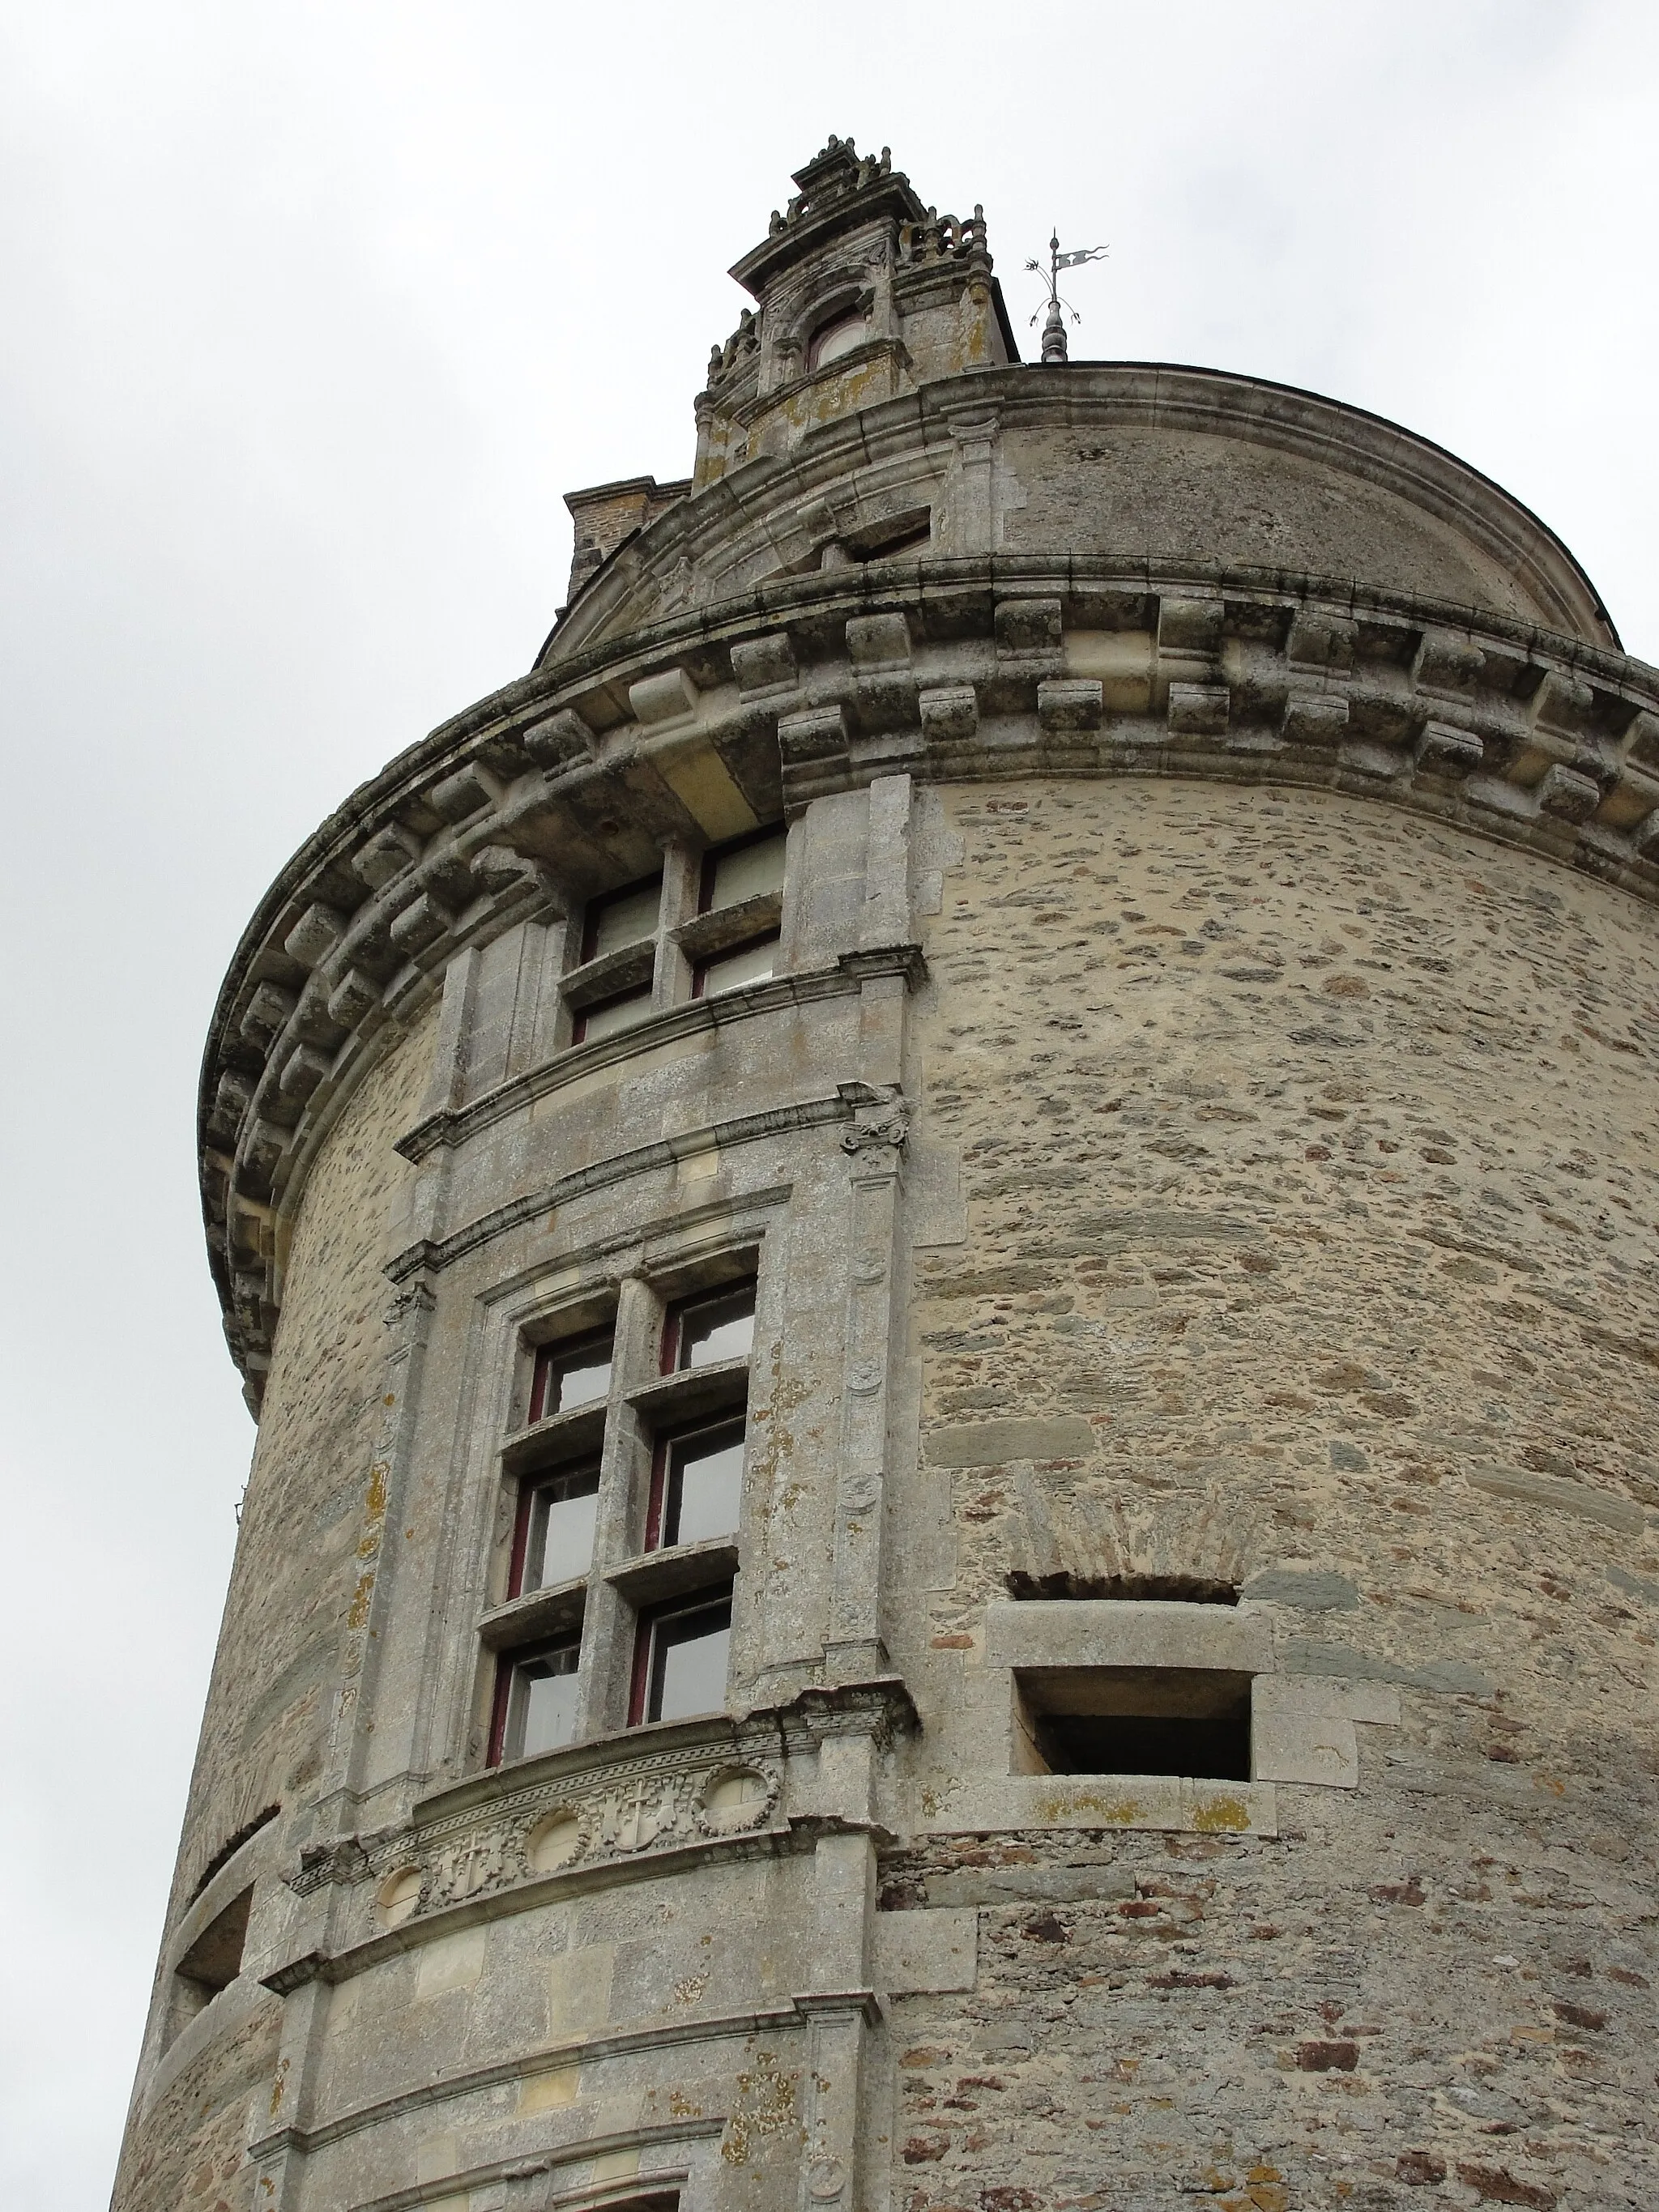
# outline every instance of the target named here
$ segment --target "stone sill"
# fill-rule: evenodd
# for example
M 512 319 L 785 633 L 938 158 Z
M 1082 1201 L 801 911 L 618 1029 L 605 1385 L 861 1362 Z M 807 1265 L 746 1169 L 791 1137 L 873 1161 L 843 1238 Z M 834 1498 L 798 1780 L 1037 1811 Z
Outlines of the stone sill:
M 921 1833 L 940 1834 L 1057 1828 L 1269 1837 L 1279 1834 L 1275 1784 L 1269 1783 L 1133 1776 L 1018 1775 L 982 1779 L 940 1790 L 936 1812 L 917 1824 Z

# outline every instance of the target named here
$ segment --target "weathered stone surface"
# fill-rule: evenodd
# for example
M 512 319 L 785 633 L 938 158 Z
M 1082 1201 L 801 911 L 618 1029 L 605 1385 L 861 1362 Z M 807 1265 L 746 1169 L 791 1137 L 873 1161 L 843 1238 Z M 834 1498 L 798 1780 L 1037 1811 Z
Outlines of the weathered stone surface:
M 747 695 L 792 686 L 797 679 L 797 668 L 787 635 L 781 632 L 733 646 L 732 656 L 733 672 L 741 690 Z
M 1303 1571 L 1285 1569 L 1269 1569 L 1254 1577 L 1244 1587 L 1243 1595 L 1254 1601 L 1274 1602 L 1307 1611 L 1358 1610 L 1361 1602 L 1358 1586 L 1349 1578 L 1329 1571 Z
M 1088 1667 L 1220 1669 L 1255 1674 L 1272 1666 L 1272 1641 L 1261 1620 L 1224 1606 L 1154 1601 L 1057 1600 L 1043 1602 L 992 1603 L 985 1608 L 985 1664 L 997 1668 Z
M 1038 719 L 1042 728 L 1050 735 L 1061 735 L 1098 729 L 1103 717 L 1103 687 L 1099 680 L 1088 678 L 1054 679 L 1042 681 L 1037 687 Z
M 932 742 L 944 744 L 971 739 L 978 729 L 978 695 L 972 685 L 950 685 L 922 690 L 919 695 L 919 712 L 924 732 Z
M 1188 734 L 1213 734 L 1226 728 L 1230 710 L 1230 691 L 1225 685 L 1176 683 L 1170 686 L 1168 716 L 1172 732 Z
M 992 1466 L 1021 1459 L 1067 1459 L 1090 1456 L 1095 1449 L 1095 1436 L 1087 1420 L 1075 1415 L 1059 1418 L 981 1421 L 951 1425 L 932 1433 L 928 1445 L 929 1456 L 935 1464 L 951 1466 Z
M 1307 395 L 1195 370 L 1014 365 L 981 221 L 934 216 L 886 162 L 831 141 L 738 273 L 755 301 L 699 398 L 696 477 L 580 493 L 573 596 L 538 667 L 397 759 L 284 870 L 247 933 L 216 1009 L 204 1097 L 204 1189 L 228 1333 L 264 1409 L 117 2200 L 120 2212 L 437 2205 L 500 2212 L 675 2194 L 685 2212 L 1030 2212 L 1498 2203 L 1647 2212 L 1654 2161 L 1654 1655 L 1659 1633 L 1659 1320 L 1653 1307 L 1656 698 L 1566 550 L 1496 488 L 1407 433 Z M 729 1644 L 686 1711 L 644 1723 L 659 1607 L 730 1608 Z M 554 1644 L 575 1654 L 563 1741 L 510 1757 L 511 1669 Z M 684 1541 L 663 1542 L 683 1439 L 744 1429 L 741 1476 Z M 605 1395 L 531 1419 L 541 1349 L 610 1332 Z M 752 1343 L 684 1368 L 681 1307 L 753 1275 Z M 528 1574 L 538 1485 L 592 1474 L 592 1534 Z M 648 899 L 611 944 L 588 901 L 646 880 Z

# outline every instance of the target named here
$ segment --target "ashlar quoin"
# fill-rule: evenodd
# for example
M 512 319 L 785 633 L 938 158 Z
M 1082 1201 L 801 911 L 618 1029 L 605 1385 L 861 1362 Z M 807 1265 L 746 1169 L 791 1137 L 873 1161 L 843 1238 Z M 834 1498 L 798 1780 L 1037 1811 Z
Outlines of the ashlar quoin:
M 1336 2206 L 1650 2207 L 1654 2191 L 1654 1650 L 1659 1613 L 1659 1323 L 1655 1298 L 1659 696 L 1565 547 L 1496 484 L 1399 427 L 1306 392 L 1191 367 L 1018 359 L 979 215 L 939 217 L 889 163 L 832 139 L 733 274 L 752 298 L 697 396 L 693 473 L 577 492 L 569 596 L 532 670 L 403 752 L 311 837 L 258 905 L 215 1010 L 201 1101 L 210 1257 L 259 1432 L 115 2200 L 122 2212 L 525 2212 L 605 2206 L 714 2212 L 1278 2212 Z

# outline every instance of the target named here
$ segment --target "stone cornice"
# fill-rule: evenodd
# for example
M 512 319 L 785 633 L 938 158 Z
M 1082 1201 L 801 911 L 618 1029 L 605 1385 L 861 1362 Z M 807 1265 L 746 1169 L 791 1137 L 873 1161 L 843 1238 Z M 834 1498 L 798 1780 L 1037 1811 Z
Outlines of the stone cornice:
M 201 1125 L 210 1246 L 233 1347 L 257 1391 L 280 1296 L 277 1230 L 296 1207 L 309 1161 L 364 1073 L 422 1011 L 454 952 L 648 869 L 662 838 L 709 839 L 680 791 L 689 754 L 712 763 L 761 821 L 900 769 L 924 780 L 1163 774 L 1329 788 L 1405 806 L 1589 872 L 1647 900 L 1659 896 L 1659 675 L 1613 651 L 1514 620 L 1329 580 L 1217 567 L 997 557 L 882 563 L 791 579 L 554 663 L 481 702 L 393 763 L 306 843 L 263 902 L 220 994 L 204 1073 Z M 719 1019 L 748 1018 L 845 984 L 795 975 L 733 997 Z M 410 1135 L 411 1148 L 455 1142 L 516 1103 L 512 1085 Z M 655 1023 L 516 1080 L 544 1091 L 578 1068 L 658 1042 Z M 653 720 L 654 678 L 678 670 L 690 705 Z M 687 1030 L 716 1017 L 682 1008 L 665 1018 Z

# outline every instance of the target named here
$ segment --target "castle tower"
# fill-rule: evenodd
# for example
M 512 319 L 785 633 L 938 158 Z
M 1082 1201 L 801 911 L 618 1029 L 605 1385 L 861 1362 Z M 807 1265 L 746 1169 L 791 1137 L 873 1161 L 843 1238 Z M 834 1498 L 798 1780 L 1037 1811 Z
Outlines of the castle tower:
M 1651 2207 L 1654 2198 L 1654 1647 L 1659 1624 L 1659 677 L 1631 659 L 1571 554 L 1498 486 L 1399 427 L 1302 392 L 1187 367 L 1018 362 L 979 218 L 938 217 L 891 167 L 833 140 L 736 273 L 756 303 L 709 364 L 691 479 L 580 493 L 571 594 L 534 669 L 401 754 L 307 842 L 262 901 L 226 978 L 206 1056 L 202 1149 L 210 1250 L 260 1431 L 115 2203 L 126 2212 L 531 2212 L 602 2206 L 704 2212 L 1289 2212 L 1335 2206 Z

